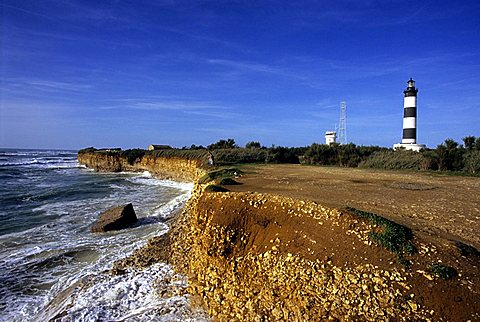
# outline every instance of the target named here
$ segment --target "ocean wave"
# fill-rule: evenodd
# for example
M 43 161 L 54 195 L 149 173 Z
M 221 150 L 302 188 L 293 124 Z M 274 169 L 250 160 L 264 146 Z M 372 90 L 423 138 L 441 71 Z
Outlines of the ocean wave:
M 154 210 L 155 211 L 151 214 L 154 216 L 164 218 L 169 218 L 174 215 L 177 210 L 181 208 L 190 197 L 191 193 L 186 193 L 176 197 L 170 201 Z
M 66 159 L 46 160 L 38 159 L 36 158 L 32 160 L 23 160 L 15 162 L 0 162 L 0 167 L 28 167 L 51 168 L 75 168 L 80 166 L 77 160 L 73 159 Z
M 0 156 L 16 157 L 18 156 L 22 157 L 23 156 L 61 156 L 59 157 L 66 156 L 76 156 L 76 153 L 72 151 L 62 150 L 34 150 L 30 151 L 20 150 L 11 150 L 13 151 L 7 150 L 8 151 L 2 150 L 4 151 L 0 151 Z
M 151 176 L 146 175 L 142 174 L 142 175 L 126 179 L 134 184 L 138 184 L 148 186 L 161 186 L 179 189 L 189 191 L 193 189 L 193 183 L 186 183 L 169 180 L 163 179 L 157 179 Z
M 88 276 L 95 276 L 95 283 L 83 290 L 66 316 L 66 320 L 84 320 L 88 321 L 121 319 L 130 321 L 145 320 L 190 320 L 187 298 L 183 295 L 182 287 L 175 288 L 175 284 L 169 284 L 168 289 L 180 295 L 165 297 L 154 293 L 160 288 L 154 287 L 155 281 L 138 276 L 141 272 L 130 272 L 123 277 L 114 277 L 101 273 L 110 268 L 113 262 L 126 256 L 147 243 L 148 238 L 164 234 L 169 228 L 164 218 L 170 218 L 175 210 L 179 209 L 189 197 L 193 185 L 158 179 L 148 172 L 138 173 L 87 173 L 93 171 L 78 164 L 74 156 L 51 157 L 43 152 L 31 157 L 26 156 L 7 157 L 9 162 L 19 164 L 2 170 L 6 183 L 7 194 L 2 197 L 2 203 L 9 198 L 17 198 L 11 202 L 23 206 L 9 208 L 12 215 L 8 218 L 10 225 L 17 224 L 23 229 L 6 230 L 0 237 L 0 270 L 0 320 L 13 321 L 30 321 L 43 305 L 73 284 Z M 102 234 L 91 234 L 90 228 L 100 213 L 111 207 L 128 202 L 132 202 L 140 222 L 138 226 L 119 231 Z M 162 283 L 170 283 L 163 280 L 162 274 L 148 271 Z M 143 289 L 151 293 L 151 302 L 146 301 Z M 43 168 L 60 168 L 53 170 L 43 170 Z M 81 168 L 81 170 L 61 168 Z M 167 280 L 172 277 L 167 274 Z
M 174 320 L 187 321 L 210 321 L 205 313 L 199 310 L 191 308 L 186 290 L 187 284 L 185 277 L 175 273 L 168 264 L 155 264 L 141 271 L 130 270 L 124 275 L 101 274 L 88 276 L 70 286 L 66 291 L 71 295 L 67 298 L 53 298 L 49 305 L 37 315 L 36 319 L 48 319 L 53 314 L 63 314 L 67 320 L 78 321 L 138 321 L 153 320 L 170 321 Z M 69 303 L 68 307 L 65 302 Z

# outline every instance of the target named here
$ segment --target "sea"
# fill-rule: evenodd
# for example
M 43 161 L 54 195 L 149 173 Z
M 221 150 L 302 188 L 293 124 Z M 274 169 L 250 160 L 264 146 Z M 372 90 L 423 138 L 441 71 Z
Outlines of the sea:
M 175 273 L 167 263 L 158 263 L 143 270 L 129 269 L 124 275 L 113 275 L 106 272 L 114 262 L 127 256 L 145 244 L 149 238 L 166 233 L 169 228 L 167 222 L 187 201 L 193 185 L 154 178 L 150 173 L 97 173 L 78 164 L 76 151 L 0 149 L 0 321 L 43 321 L 46 309 L 63 312 L 57 316 L 57 321 L 209 321 L 208 316 L 200 309 L 192 307 L 186 291 L 187 283 L 186 277 Z M 129 229 L 105 233 L 92 233 L 90 229 L 100 213 L 114 206 L 132 203 L 139 220 L 138 224 Z

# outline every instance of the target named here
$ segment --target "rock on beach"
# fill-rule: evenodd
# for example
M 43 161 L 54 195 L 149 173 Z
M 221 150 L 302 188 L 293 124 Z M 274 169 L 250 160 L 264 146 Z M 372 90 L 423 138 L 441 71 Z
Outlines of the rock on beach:
M 104 232 L 124 229 L 129 227 L 138 221 L 137 217 L 132 204 L 130 202 L 129 204 L 120 206 L 114 207 L 102 213 L 96 223 L 92 226 L 91 231 L 94 232 Z

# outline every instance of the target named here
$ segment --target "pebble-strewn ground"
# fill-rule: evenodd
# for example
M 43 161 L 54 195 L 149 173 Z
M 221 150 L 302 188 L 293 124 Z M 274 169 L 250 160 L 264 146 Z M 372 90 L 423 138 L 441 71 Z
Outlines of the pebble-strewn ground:
M 331 167 L 321 167 L 294 165 L 256 165 L 244 167 L 247 174 L 240 179 L 243 185 L 230 187 L 234 191 L 252 191 L 278 194 L 299 199 L 316 201 L 324 205 L 337 208 L 350 206 L 383 215 L 393 220 L 432 237 L 439 237 L 464 241 L 480 249 L 480 177 L 467 177 L 444 175 L 434 173 L 385 171 L 366 169 L 358 169 Z
M 274 321 L 279 320 L 291 321 L 332 320 L 352 321 L 365 320 L 426 320 L 463 321 L 479 319 L 479 304 L 478 274 L 468 269 L 472 265 L 458 256 L 453 258 L 449 252 L 441 253 L 433 244 L 415 239 L 421 253 L 410 257 L 413 266 L 408 270 L 399 264 L 395 255 L 375 245 L 369 240 L 368 233 L 374 227 L 335 209 L 324 207 L 313 202 L 297 200 L 285 197 L 253 193 L 208 193 L 202 195 L 192 206 L 180 229 L 173 236 L 173 262 L 190 277 L 191 293 L 200 296 L 210 314 L 220 320 Z M 427 272 L 428 265 L 439 260 L 456 266 L 462 276 L 448 281 L 441 280 Z
M 112 272 L 119 273 L 128 266 L 146 267 L 158 261 L 170 261 L 179 272 L 187 274 L 193 301 L 204 307 L 215 321 L 316 321 L 329 320 L 352 321 L 430 320 L 435 321 L 480 321 L 479 257 L 478 252 L 463 256 L 454 241 L 461 241 L 478 246 L 479 179 L 349 169 L 304 167 L 290 165 L 246 167 L 247 171 L 257 171 L 236 179 L 244 185 L 232 186 L 238 192 L 212 193 L 204 191 L 205 186 L 197 185 L 183 212 L 175 221 L 169 234 L 149 241 L 148 245 L 116 265 Z M 381 228 L 342 210 L 347 205 L 379 214 L 412 228 L 416 237 L 412 241 L 418 252 L 405 257 L 412 266 L 406 266 L 397 255 L 377 245 L 371 238 L 370 232 L 381 232 Z M 458 274 L 445 281 L 430 271 L 432 263 L 454 268 Z M 187 171 L 198 178 L 190 164 Z

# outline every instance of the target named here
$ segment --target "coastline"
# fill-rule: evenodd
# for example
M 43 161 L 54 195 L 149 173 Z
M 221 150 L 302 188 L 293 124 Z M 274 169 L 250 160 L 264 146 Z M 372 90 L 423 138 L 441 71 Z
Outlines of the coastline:
M 459 286 L 457 281 L 443 281 L 418 268 L 426 265 L 420 257 L 413 260 L 414 269 L 407 269 L 399 264 L 391 252 L 373 245 L 369 237 L 375 226 L 338 209 L 326 207 L 311 201 L 294 199 L 284 196 L 246 192 L 211 193 L 205 191 L 207 184 L 199 184 L 197 179 L 208 172 L 197 161 L 173 159 L 169 160 L 137 160 L 122 170 L 147 170 L 175 178 L 178 172 L 182 178 L 191 177 L 195 183 L 191 196 L 180 215 L 174 219 L 167 235 L 149 240 L 147 245 L 114 265 L 112 272 L 120 275 L 126 267 L 146 267 L 158 261 L 170 262 L 177 271 L 187 276 L 193 304 L 202 306 L 215 320 L 309 320 L 313 319 L 368 320 L 409 319 L 420 320 L 465 320 L 478 318 L 478 276 L 470 276 L 474 290 L 467 296 L 469 285 Z M 434 260 L 442 260 L 438 248 L 426 241 L 419 239 L 414 242 L 420 247 L 419 256 Z M 127 160 L 104 160 L 97 156 L 89 160 L 97 170 L 108 169 L 108 164 L 121 164 Z M 169 163 L 168 171 L 144 167 Z M 455 301 L 460 297 L 464 308 L 459 312 Z M 181 172 L 175 169 L 180 165 Z

